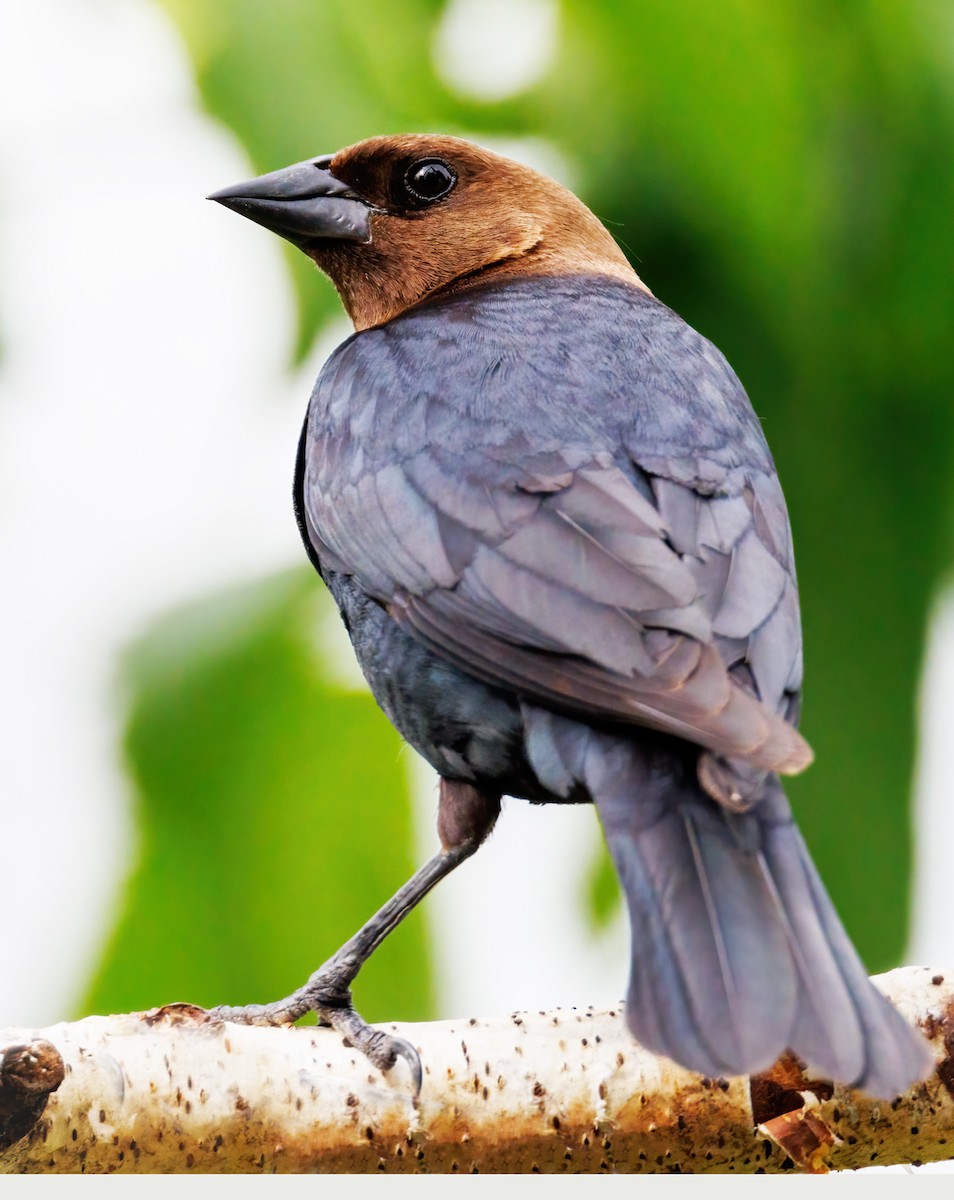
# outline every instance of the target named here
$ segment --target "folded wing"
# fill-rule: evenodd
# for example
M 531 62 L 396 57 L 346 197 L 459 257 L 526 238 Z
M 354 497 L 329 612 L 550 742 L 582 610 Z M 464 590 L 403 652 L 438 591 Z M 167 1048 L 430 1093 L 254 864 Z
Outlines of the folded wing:
M 470 456 L 466 465 L 430 446 L 401 462 L 363 471 L 331 495 L 318 470 L 304 497 L 309 534 L 328 563 L 355 575 L 403 628 L 437 653 L 484 681 L 567 712 L 597 719 L 640 724 L 685 738 L 724 757 L 744 760 L 761 769 L 789 773 L 803 769 L 812 758 L 809 747 L 779 711 L 799 658 L 797 603 L 790 567 L 773 542 L 756 486 L 726 496 L 706 497 L 685 484 L 624 469 L 602 457 L 549 453 L 512 462 L 504 446 L 494 458 Z M 763 636 L 772 653 L 761 651 Z

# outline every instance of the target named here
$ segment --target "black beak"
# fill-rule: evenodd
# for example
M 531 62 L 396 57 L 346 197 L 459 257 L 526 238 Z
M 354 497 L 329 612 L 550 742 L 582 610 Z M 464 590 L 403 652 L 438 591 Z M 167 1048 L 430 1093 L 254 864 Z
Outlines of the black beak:
M 324 239 L 341 239 L 367 242 L 371 241 L 370 218 L 375 210 L 328 170 L 331 155 L 311 159 L 213 193 L 207 198 L 218 202 L 272 231 L 302 249 L 306 249 L 314 242 Z

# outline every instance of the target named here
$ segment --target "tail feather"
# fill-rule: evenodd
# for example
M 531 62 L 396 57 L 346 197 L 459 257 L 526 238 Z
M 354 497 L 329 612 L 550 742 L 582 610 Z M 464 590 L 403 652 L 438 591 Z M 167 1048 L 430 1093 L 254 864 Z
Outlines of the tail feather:
M 566 723 L 556 744 L 566 746 L 580 736 L 587 738 L 586 753 L 573 752 L 598 811 L 628 901 L 632 940 L 632 972 L 626 1009 L 630 1028 L 644 1045 L 706 1075 L 747 1074 L 766 1068 L 788 1049 L 831 1078 L 888 1098 L 927 1074 L 933 1061 L 926 1042 L 873 987 L 829 900 L 796 827 L 777 776 L 768 780 L 765 795 L 749 813 L 730 813 L 714 803 L 700 788 L 692 765 L 675 754 Z
M 811 1061 L 825 1066 L 834 1077 L 850 1083 L 873 1095 L 888 1097 L 899 1093 L 916 1080 L 924 1077 L 933 1067 L 933 1056 L 927 1043 L 872 984 L 830 901 L 797 829 L 792 824 L 790 837 L 799 849 L 806 890 L 814 906 L 817 921 L 850 996 L 850 1006 L 836 1008 L 830 996 L 821 995 L 811 1016 L 803 1021 L 812 1028 L 824 1030 L 830 1039 L 832 1056 L 839 1054 L 852 1039 L 850 1013 L 854 1013 L 855 1027 L 861 1031 L 862 1053 L 851 1063 L 846 1058 L 843 1070 L 826 1067 L 829 1060 L 816 1059 L 807 1048 L 798 1052 Z M 849 1069 L 857 1063 L 857 1071 Z
M 607 824 L 607 837 L 628 899 L 634 961 L 628 999 L 628 1019 L 637 1038 L 645 1045 L 707 1075 L 739 1074 L 769 1066 L 786 1046 L 779 1043 L 779 1027 L 787 1029 L 794 1023 L 799 985 L 781 924 L 765 920 L 767 893 L 753 856 L 740 848 L 716 805 L 672 808 L 647 828 L 638 828 L 638 806 L 631 802 L 628 827 Z
M 698 986 L 701 980 L 723 978 L 718 945 L 710 935 L 710 925 L 701 890 L 688 886 L 685 870 L 669 871 L 668 853 L 659 854 L 659 843 L 672 841 L 678 819 L 668 814 L 632 843 L 632 853 L 616 860 L 630 907 L 634 944 L 638 942 L 643 952 L 639 971 L 633 973 L 628 1000 L 628 1015 L 640 1014 L 638 1038 L 652 1048 L 678 1044 L 685 1060 L 709 1075 L 731 1073 L 732 1047 L 711 1036 L 705 1007 L 715 1006 L 714 1023 L 725 1028 L 729 999 L 716 987 L 701 995 Z M 691 852 L 686 840 L 685 859 L 691 870 Z M 673 921 L 675 912 L 685 913 L 685 920 Z

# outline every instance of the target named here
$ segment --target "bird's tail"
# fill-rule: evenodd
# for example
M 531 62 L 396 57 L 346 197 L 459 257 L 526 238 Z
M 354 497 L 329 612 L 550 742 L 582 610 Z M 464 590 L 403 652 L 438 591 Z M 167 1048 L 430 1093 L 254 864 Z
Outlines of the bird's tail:
M 727 812 L 699 787 L 693 762 L 681 758 L 678 750 L 625 740 L 549 716 L 546 748 L 594 799 L 628 903 L 632 944 L 632 971 L 627 1001 L 628 1024 L 642 1045 L 708 1076 L 747 1074 L 769 1067 L 786 1048 L 828 1077 L 880 1097 L 892 1097 L 928 1073 L 934 1063 L 927 1043 L 872 985 L 828 897 L 795 824 L 777 776 L 769 777 L 764 796 L 749 813 Z

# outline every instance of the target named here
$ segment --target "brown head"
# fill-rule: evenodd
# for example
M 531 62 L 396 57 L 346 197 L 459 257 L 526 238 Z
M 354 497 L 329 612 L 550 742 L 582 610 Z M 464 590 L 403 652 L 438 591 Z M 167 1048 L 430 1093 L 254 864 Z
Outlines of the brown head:
M 493 276 L 596 274 L 614 276 L 640 288 L 644 286 L 607 230 L 581 201 L 560 184 L 526 166 L 461 139 L 434 135 L 377 137 L 213 194 L 213 198 L 290 240 L 312 258 L 333 280 L 357 330 L 380 324 L 435 294 L 464 289 Z

